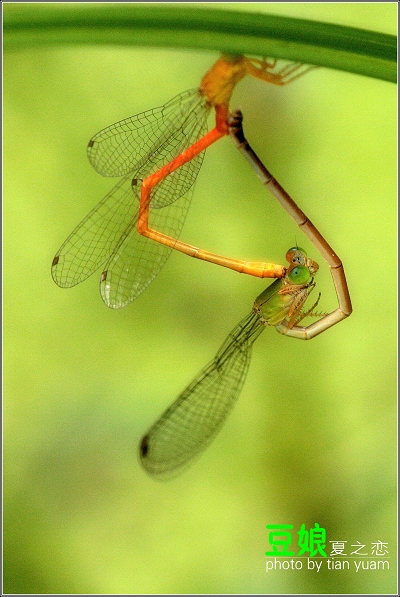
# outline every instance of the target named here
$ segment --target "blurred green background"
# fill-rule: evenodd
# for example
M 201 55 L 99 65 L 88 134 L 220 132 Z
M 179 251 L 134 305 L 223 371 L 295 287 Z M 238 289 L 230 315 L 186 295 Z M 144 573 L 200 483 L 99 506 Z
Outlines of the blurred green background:
M 73 228 L 110 189 L 114 181 L 97 176 L 86 159 L 86 144 L 93 134 L 115 121 L 164 103 L 180 92 L 196 86 L 217 57 L 217 53 L 140 48 L 54 47 L 4 53 L 4 554 L 4 591 L 10 593 L 390 593 L 396 592 L 396 221 L 396 86 L 390 83 L 320 68 L 283 89 L 247 78 L 236 88 L 231 106 L 244 109 L 246 135 L 261 158 L 327 238 L 344 263 L 354 307 L 353 316 L 310 342 L 291 340 L 268 328 L 254 346 L 253 359 L 243 393 L 221 434 L 194 465 L 174 481 L 160 484 L 147 476 L 138 463 L 136 452 L 141 435 L 215 353 L 227 334 L 248 311 L 266 283 L 174 253 L 157 279 L 135 303 L 120 311 L 106 309 L 98 293 L 99 272 L 75 289 L 61 290 L 53 283 L 49 269 L 54 254 Z M 317 277 L 322 309 L 333 310 L 337 303 L 328 267 L 264 188 L 230 142 L 226 138 L 208 150 L 182 237 L 187 242 L 234 257 L 284 262 L 285 251 L 297 241 L 322 265 Z M 390 571 L 265 571 L 265 551 L 270 549 L 266 524 L 313 525 L 317 522 L 327 530 L 327 541 L 346 541 L 348 555 L 354 543 L 388 542 Z M 259 4 L 222 4 L 226 9 L 249 10 L 319 20 L 396 34 L 397 3 L 263 3 Z

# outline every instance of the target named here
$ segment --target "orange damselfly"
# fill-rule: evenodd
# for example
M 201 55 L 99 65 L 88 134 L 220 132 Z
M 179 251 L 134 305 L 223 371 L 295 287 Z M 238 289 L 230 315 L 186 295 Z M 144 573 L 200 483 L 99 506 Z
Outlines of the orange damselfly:
M 52 262 L 52 277 L 60 287 L 71 287 L 82 282 L 103 265 L 100 281 L 100 293 L 105 304 L 112 308 L 124 307 L 139 296 L 157 275 L 165 263 L 172 249 L 176 249 L 195 257 L 211 261 L 239 271 L 263 277 L 282 277 L 286 271 L 283 266 L 259 262 L 247 262 L 221 257 L 178 241 L 189 208 L 195 182 L 207 147 L 228 133 L 229 102 L 235 85 L 247 75 L 278 85 L 285 85 L 312 68 L 299 64 L 287 64 L 278 70 L 276 61 L 260 60 L 243 56 L 223 55 L 204 76 L 199 88 L 183 92 L 164 105 L 118 122 L 102 130 L 90 140 L 87 151 L 90 162 L 97 172 L 105 176 L 123 178 L 82 221 L 62 245 Z M 207 133 L 207 120 L 211 109 L 215 108 L 215 127 Z

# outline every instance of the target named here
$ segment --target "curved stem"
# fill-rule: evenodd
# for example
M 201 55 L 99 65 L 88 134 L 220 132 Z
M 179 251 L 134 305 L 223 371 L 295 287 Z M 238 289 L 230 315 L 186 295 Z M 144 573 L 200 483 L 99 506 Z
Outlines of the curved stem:
M 396 82 L 396 63 L 397 53 L 395 36 L 349 27 L 312 21 L 265 14 L 228 11 L 199 6 L 143 4 L 103 4 L 99 3 L 87 4 L 30 4 L 4 4 L 3 17 L 4 49 L 21 49 L 38 45 L 85 44 L 110 44 L 192 48 L 240 54 L 267 56 L 327 67 Z

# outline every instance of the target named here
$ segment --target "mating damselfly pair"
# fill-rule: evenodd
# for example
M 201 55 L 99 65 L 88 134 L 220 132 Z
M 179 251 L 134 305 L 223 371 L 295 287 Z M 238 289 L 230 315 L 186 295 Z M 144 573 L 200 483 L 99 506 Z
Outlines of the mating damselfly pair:
M 101 266 L 100 293 L 106 305 L 112 308 L 124 307 L 140 295 L 157 275 L 173 249 L 191 256 L 255 276 L 277 278 L 255 301 L 252 312 L 233 329 L 213 360 L 196 377 L 144 436 L 140 444 L 140 458 L 145 469 L 156 478 L 172 478 L 189 464 L 215 436 L 226 419 L 242 389 L 248 369 L 253 343 L 267 325 L 276 327 L 281 334 L 304 339 L 312 338 L 351 314 L 351 302 L 341 261 L 323 237 L 257 157 L 244 137 L 241 111 L 230 112 L 229 103 L 234 86 L 247 74 L 271 83 L 284 85 L 313 68 L 297 64 L 289 64 L 276 71 L 276 61 L 251 59 L 240 56 L 222 56 L 203 78 L 199 89 L 184 92 L 163 106 L 126 119 L 108 127 L 93 137 L 88 146 L 88 156 L 95 169 L 104 176 L 119 176 L 123 178 L 88 215 L 66 240 L 53 260 L 52 275 L 57 284 L 63 287 L 71 287 L 83 281 Z M 330 267 L 340 306 L 330 314 L 315 314 L 319 297 L 308 311 L 303 305 L 315 286 L 314 278 L 319 266 L 297 246 L 287 251 L 288 266 L 264 262 L 250 262 L 221 256 L 180 241 L 179 237 L 189 208 L 195 182 L 207 147 L 228 134 L 259 177 L 315 246 Z M 207 116 L 215 108 L 215 127 L 207 133 Z M 307 315 L 320 318 L 307 327 L 298 325 Z

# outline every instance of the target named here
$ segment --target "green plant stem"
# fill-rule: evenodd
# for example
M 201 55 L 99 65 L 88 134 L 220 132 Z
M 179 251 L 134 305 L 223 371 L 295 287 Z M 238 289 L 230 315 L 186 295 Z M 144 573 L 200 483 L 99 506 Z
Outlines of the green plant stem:
M 327 67 L 396 82 L 396 65 L 397 53 L 395 36 L 337 25 L 265 14 L 228 11 L 201 6 L 142 4 L 36 4 L 5 4 L 3 13 L 4 49 L 19 49 L 40 45 L 83 44 L 109 44 L 191 48 L 279 58 Z

